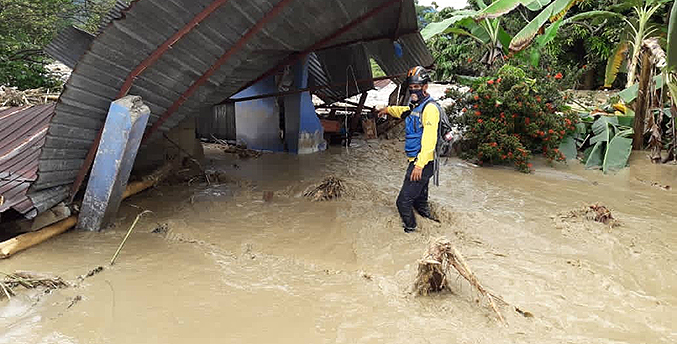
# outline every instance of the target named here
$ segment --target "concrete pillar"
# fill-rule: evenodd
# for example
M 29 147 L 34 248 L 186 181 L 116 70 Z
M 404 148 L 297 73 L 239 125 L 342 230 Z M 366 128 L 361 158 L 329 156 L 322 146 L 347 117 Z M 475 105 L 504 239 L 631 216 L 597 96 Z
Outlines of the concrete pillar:
M 299 94 L 291 95 L 285 97 L 285 106 L 288 135 L 288 143 L 290 152 L 295 152 L 299 154 L 309 154 L 325 150 L 327 146 L 324 136 L 324 131 L 321 122 L 317 116 L 310 92 L 304 92 Z M 292 67 L 295 79 L 293 84 L 297 88 L 306 88 L 308 85 L 308 58 L 306 57 Z
M 77 227 L 81 229 L 92 231 L 98 231 L 111 224 L 116 215 L 142 139 L 150 114 L 149 108 L 143 104 L 141 97 L 135 96 L 127 96 L 112 103 L 105 123 L 100 144 L 96 154 L 86 191 Z

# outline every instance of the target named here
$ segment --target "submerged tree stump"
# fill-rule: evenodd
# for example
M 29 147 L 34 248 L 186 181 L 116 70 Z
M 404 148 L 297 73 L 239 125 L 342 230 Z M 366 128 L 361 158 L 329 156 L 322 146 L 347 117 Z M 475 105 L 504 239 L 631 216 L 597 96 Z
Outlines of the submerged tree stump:
M 430 293 L 439 292 L 445 289 L 450 290 L 449 280 L 452 273 L 452 268 L 465 279 L 487 299 L 491 307 L 498 317 L 501 322 L 505 324 L 505 320 L 496 305 L 494 299 L 501 300 L 485 289 L 468 266 L 465 260 L 458 250 L 452 245 L 450 240 L 445 237 L 441 237 L 430 243 L 418 265 L 418 273 L 414 285 L 414 292 L 420 295 L 429 295 Z

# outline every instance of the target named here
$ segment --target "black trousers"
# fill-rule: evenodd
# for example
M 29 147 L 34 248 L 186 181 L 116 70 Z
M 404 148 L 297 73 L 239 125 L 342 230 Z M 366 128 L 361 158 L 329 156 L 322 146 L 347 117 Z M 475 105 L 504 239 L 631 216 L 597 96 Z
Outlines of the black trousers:
M 396 202 L 398 210 L 402 219 L 405 229 L 416 229 L 416 221 L 414 211 L 415 210 L 424 217 L 430 217 L 430 209 L 428 203 L 428 192 L 430 179 L 434 173 L 434 163 L 432 160 L 424 167 L 421 180 L 417 181 L 411 181 L 411 174 L 415 166 L 414 161 L 410 163 L 406 172 L 403 184 Z

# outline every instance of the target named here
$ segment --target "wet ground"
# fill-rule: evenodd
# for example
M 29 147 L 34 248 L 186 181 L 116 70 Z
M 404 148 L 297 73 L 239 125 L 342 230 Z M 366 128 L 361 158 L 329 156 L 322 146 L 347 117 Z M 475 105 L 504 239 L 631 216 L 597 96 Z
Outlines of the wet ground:
M 218 185 L 162 186 L 126 200 L 116 227 L 103 233 L 70 232 L 0 263 L 0 272 L 31 271 L 62 276 L 75 286 L 45 294 L 35 290 L 0 302 L 0 343 L 479 343 L 677 343 L 677 270 L 675 250 L 677 221 L 675 193 L 651 184 L 677 186 L 677 166 L 651 165 L 645 157 L 635 153 L 630 167 L 613 176 L 585 170 L 579 163 L 550 167 L 537 160 L 534 174 L 525 175 L 506 168 L 480 168 L 453 158 L 442 167 L 440 188 L 431 188 L 431 198 L 444 224 L 421 220 L 419 233 L 404 234 L 394 204 L 405 168 L 399 143 L 383 141 L 307 156 L 267 155 L 255 160 L 240 161 L 213 150 L 206 151 L 213 167 L 233 177 L 233 182 Z M 446 235 L 463 254 L 482 283 L 509 304 L 500 307 L 509 325 L 502 327 L 484 301 L 461 278 L 453 283 L 454 291 L 431 297 L 414 297 L 409 292 L 416 273 L 416 264 L 430 239 Z M 336 202 L 310 202 L 301 197 L 304 190 L 331 174 L 346 180 L 352 194 Z M 611 229 L 606 225 L 558 215 L 598 202 L 609 207 L 622 226 Z M 107 264 L 134 218 L 142 210 L 154 211 L 141 220 L 112 268 Z M 99 266 L 106 266 L 105 271 L 80 281 L 78 277 Z M 264 191 L 275 192 L 270 203 L 263 200 Z M 534 315 L 526 318 L 515 311 L 515 307 Z

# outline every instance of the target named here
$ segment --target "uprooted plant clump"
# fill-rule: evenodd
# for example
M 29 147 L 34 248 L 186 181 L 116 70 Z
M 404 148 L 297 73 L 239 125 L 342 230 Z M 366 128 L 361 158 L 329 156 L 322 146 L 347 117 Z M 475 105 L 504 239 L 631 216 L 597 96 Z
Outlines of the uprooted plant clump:
M 565 218 L 580 218 L 600 223 L 607 225 L 611 228 L 620 226 L 620 222 L 613 216 L 611 212 L 606 206 L 597 204 L 586 206 L 580 209 L 574 210 L 560 217 Z
M 311 186 L 302 194 L 307 198 L 313 201 L 326 201 L 340 198 L 345 195 L 347 190 L 343 181 L 337 177 L 331 176 L 326 178 L 323 182 L 316 186 Z
M 494 300 L 502 300 L 488 291 L 482 285 L 468 266 L 465 260 L 458 250 L 451 244 L 450 240 L 445 237 L 441 237 L 430 243 L 418 265 L 418 273 L 414 283 L 413 289 L 416 294 L 425 296 L 435 292 L 440 292 L 444 290 L 450 290 L 449 280 L 452 274 L 452 268 L 465 279 L 486 298 L 501 322 L 505 323 L 505 320 L 498 309 Z

